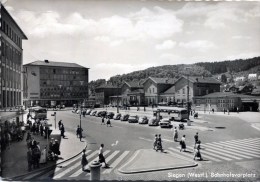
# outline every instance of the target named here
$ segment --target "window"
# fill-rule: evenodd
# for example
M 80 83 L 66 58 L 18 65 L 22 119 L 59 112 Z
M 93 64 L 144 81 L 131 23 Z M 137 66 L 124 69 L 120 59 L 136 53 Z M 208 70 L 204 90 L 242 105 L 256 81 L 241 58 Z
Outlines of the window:
M 56 69 L 53 69 L 53 73 L 56 74 Z
M 185 88 L 182 89 L 183 94 L 185 94 Z
M 154 87 L 153 89 L 153 94 L 154 92 Z

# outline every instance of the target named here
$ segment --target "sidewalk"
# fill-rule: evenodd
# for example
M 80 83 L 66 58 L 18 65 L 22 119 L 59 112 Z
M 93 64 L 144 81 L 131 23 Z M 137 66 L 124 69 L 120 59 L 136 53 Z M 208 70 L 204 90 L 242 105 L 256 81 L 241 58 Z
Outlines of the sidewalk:
M 12 142 L 10 149 L 6 149 L 3 153 L 2 157 L 3 161 L 2 168 L 2 178 L 6 178 L 8 179 L 19 176 L 25 175 L 29 173 L 27 169 L 28 169 L 27 158 L 27 151 L 28 151 L 26 143 L 26 133 L 24 138 L 23 141 L 17 142 Z M 80 154 L 82 150 L 86 147 L 86 141 L 82 140 L 82 142 L 80 142 L 78 138 L 73 134 L 66 132 L 65 134 L 66 138 L 64 139 L 62 138 L 60 142 L 60 147 L 61 155 L 60 155 L 58 160 L 56 161 L 49 161 L 45 164 L 40 164 L 40 168 L 32 170 L 30 173 L 33 173 L 43 169 L 57 165 L 62 162 L 63 162 Z M 41 151 L 47 144 L 47 139 L 39 135 L 33 135 L 36 141 L 40 142 Z M 60 134 L 60 132 L 56 130 L 56 131 L 51 132 L 54 134 L 56 133 Z
M 158 151 L 158 152 L 152 149 L 142 149 L 137 151 L 136 151 L 135 155 L 126 162 L 118 171 L 125 174 L 139 173 L 146 172 L 157 171 L 171 169 L 175 169 L 193 167 L 197 166 L 198 164 L 192 160 L 186 158 L 180 155 L 172 153 L 168 151 L 162 152 Z

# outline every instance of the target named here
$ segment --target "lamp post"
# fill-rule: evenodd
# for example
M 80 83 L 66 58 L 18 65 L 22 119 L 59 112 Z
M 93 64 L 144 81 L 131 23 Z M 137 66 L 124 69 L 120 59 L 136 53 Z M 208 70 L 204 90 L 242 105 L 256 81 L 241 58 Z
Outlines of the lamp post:
M 58 85 L 60 89 L 60 110 L 62 106 L 61 105 L 61 96 L 62 90 L 61 92 L 62 85 Z
M 82 108 L 81 106 L 80 113 L 80 142 L 82 137 L 82 132 L 81 119 L 82 112 Z M 84 82 L 85 81 L 80 81 L 80 85 L 82 86 Z
M 187 73 L 187 107 L 188 117 L 188 121 L 189 119 L 190 112 L 189 101 L 189 73 Z M 190 70 L 190 67 L 187 67 L 186 70 Z

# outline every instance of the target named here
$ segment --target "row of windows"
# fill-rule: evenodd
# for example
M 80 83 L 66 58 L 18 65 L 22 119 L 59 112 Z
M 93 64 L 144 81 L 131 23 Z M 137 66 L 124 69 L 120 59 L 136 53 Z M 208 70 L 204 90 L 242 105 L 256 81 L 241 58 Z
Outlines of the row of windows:
M 66 75 L 50 74 L 41 74 L 41 78 L 39 79 L 44 80 L 85 80 L 86 78 L 86 76 L 84 75 Z
M 217 105 L 219 106 L 218 107 L 230 108 L 234 108 L 235 106 L 233 103 L 229 104 L 225 104 L 221 103 Z
M 17 72 L 9 69 L 3 69 L 3 77 L 2 82 L 3 86 L 19 89 L 21 88 L 21 80 L 20 73 Z
M 58 68 L 41 68 L 40 70 L 40 74 L 56 74 L 69 75 L 67 74 L 72 75 L 88 75 L 88 70 L 86 69 L 82 69 L 78 70 L 77 68 L 77 70 L 73 69 L 69 68 L 71 69 L 62 68 L 56 69 Z
M 41 88 L 40 91 L 43 92 L 50 91 L 54 92 L 52 91 L 59 93 L 62 91 L 78 92 L 80 91 L 82 92 L 88 90 L 88 87 L 60 87 L 62 88 L 56 87 L 49 87 L 47 88 Z
M 85 97 L 86 95 L 87 94 L 80 92 L 82 93 L 78 93 L 74 92 L 76 93 L 65 93 L 61 94 L 55 93 L 43 93 L 39 94 L 41 95 L 41 98 L 64 98 L 75 97 L 82 98 L 80 97 Z
M 59 87 L 60 84 L 62 88 L 63 87 L 65 87 L 74 86 L 83 87 L 87 84 L 83 84 L 85 83 L 81 81 L 66 81 L 50 80 L 40 80 L 40 87 L 47 87 L 54 86 Z
M 17 44 L 17 45 L 21 47 L 22 41 L 20 37 L 12 30 L 10 25 L 2 19 L 1 24 L 2 24 L 1 29 L 12 41 L 13 39 L 13 42 Z
M 4 58 L 3 63 L 5 62 L 6 65 L 13 67 L 15 67 L 15 66 L 11 64 L 16 64 L 20 66 L 21 65 L 22 55 L 19 51 L 12 46 L 6 42 L 2 40 L 1 43 L 1 55 L 6 58 L 7 58 L 7 59 L 6 63 Z M 15 68 L 18 69 L 18 68 L 19 67 Z

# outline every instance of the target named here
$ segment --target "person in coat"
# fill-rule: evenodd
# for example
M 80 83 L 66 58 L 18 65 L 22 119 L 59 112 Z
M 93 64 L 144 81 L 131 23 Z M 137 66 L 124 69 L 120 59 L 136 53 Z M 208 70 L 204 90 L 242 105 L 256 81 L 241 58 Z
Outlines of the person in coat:
M 183 137 L 181 139 L 180 143 L 181 147 L 180 152 L 183 150 L 185 153 L 186 149 L 185 136 L 184 134 Z
M 32 169 L 33 162 L 32 151 L 30 147 L 29 146 L 27 153 L 27 157 L 28 167 L 28 171 L 31 171 Z
M 107 164 L 103 155 L 103 152 L 104 144 L 101 144 L 100 148 L 99 149 L 99 161 L 101 164 L 104 163 L 106 168 L 107 166 L 108 168 L 108 164 Z
M 83 150 L 82 153 L 83 151 L 81 162 L 82 167 L 82 171 L 85 171 L 85 166 L 88 165 L 88 161 L 85 153 L 86 151 L 84 148 Z

